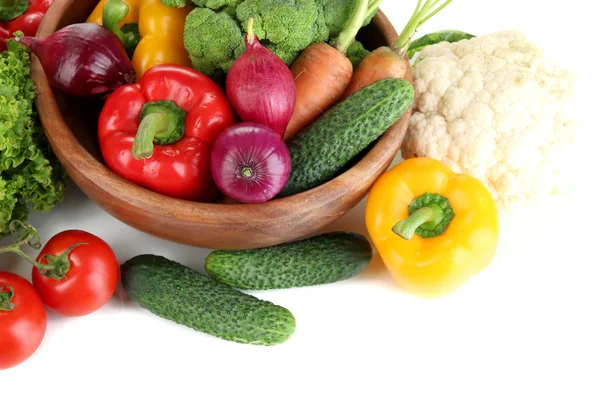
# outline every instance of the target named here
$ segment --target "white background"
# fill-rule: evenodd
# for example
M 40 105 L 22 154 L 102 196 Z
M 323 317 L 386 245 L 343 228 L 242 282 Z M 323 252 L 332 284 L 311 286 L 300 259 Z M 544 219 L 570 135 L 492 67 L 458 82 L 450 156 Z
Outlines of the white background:
M 592 144 L 599 132 L 591 117 L 598 115 L 596 64 L 591 59 L 599 46 L 591 24 L 591 1 L 556 2 L 524 0 L 455 0 L 447 9 L 423 26 L 419 34 L 445 29 L 459 29 L 478 35 L 509 28 L 519 28 L 563 65 L 581 73 L 586 92 L 583 105 L 590 110 L 582 128 L 578 172 L 568 195 L 536 208 L 502 215 L 502 235 L 497 257 L 489 267 L 452 296 L 436 300 L 424 300 L 408 296 L 396 287 L 378 258 L 361 276 L 346 282 L 318 287 L 254 293 L 258 296 L 291 309 L 297 319 L 297 331 L 284 345 L 266 348 L 230 343 L 160 319 L 126 301 L 121 288 L 107 306 L 87 317 L 66 319 L 49 312 L 47 333 L 39 350 L 28 361 L 10 370 L 0 372 L 0 397 L 4 399 L 139 399 L 144 398 L 193 399 L 248 398 L 265 399 L 326 398 L 403 399 L 600 399 L 600 330 L 598 326 L 600 298 L 600 263 L 597 255 L 599 223 L 597 152 Z M 106 239 L 122 261 L 141 253 L 154 252 L 201 270 L 207 251 L 166 242 L 137 232 L 106 214 L 74 187 L 70 187 L 66 201 L 48 215 L 34 215 L 31 221 L 45 240 L 64 229 L 81 228 Z M 417 1 L 386 1 L 382 7 L 400 32 Z M 329 229 L 351 229 L 364 233 L 363 204 Z M 30 277 L 30 267 L 15 257 L 2 255 L 0 268 Z

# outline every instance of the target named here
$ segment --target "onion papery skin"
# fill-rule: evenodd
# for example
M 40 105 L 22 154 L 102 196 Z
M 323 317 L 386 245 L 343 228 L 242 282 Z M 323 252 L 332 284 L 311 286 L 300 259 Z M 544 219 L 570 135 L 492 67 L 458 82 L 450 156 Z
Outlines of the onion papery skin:
M 291 169 L 291 160 L 288 148 L 281 136 L 265 125 L 254 123 L 243 122 L 227 128 L 217 139 L 213 146 L 211 154 L 211 172 L 214 180 L 218 187 L 226 196 L 243 203 L 262 203 L 270 200 L 280 192 L 287 182 Z

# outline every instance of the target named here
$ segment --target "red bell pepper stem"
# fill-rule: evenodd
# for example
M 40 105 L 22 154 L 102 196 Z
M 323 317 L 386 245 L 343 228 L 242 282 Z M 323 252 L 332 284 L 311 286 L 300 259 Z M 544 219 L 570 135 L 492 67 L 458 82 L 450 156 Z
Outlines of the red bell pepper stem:
M 29 0 L 0 0 L 0 21 L 9 21 L 16 18 L 21 15 L 25 13 L 29 7 Z
M 168 118 L 166 114 L 157 112 L 147 116 L 142 120 L 133 144 L 132 153 L 135 159 L 142 159 L 151 157 L 153 153 L 154 143 L 154 138 L 161 135 L 168 125 Z
M 138 160 L 148 158 L 152 156 L 154 148 L 154 143 L 161 145 L 171 144 L 176 142 L 181 139 L 184 135 L 186 112 L 174 102 L 169 100 L 162 100 L 153 102 L 146 103 L 142 109 L 140 117 L 141 122 L 134 140 L 132 151 L 133 157 Z

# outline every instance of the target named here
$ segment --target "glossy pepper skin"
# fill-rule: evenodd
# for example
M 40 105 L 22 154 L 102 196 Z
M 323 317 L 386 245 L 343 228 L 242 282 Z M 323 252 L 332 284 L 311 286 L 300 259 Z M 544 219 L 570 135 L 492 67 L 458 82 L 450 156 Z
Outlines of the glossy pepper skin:
M 376 182 L 369 193 L 366 208 L 366 222 L 369 233 L 388 270 L 403 289 L 416 296 L 428 298 L 445 296 L 457 290 L 470 278 L 484 269 L 494 258 L 498 242 L 499 228 L 498 213 L 494 200 L 487 189 L 478 179 L 462 174 L 456 174 L 441 162 L 428 158 L 413 158 L 402 162 L 382 175 Z
M 25 36 L 35 36 L 40 24 L 48 9 L 54 0 L 0 0 L 0 52 L 7 50 L 6 44 L 6 40 L 14 37 L 14 33 L 21 30 Z
M 121 20 L 116 22 L 115 33 L 122 38 L 122 33 L 117 31 L 127 25 L 136 25 L 139 32 L 139 40 L 130 53 L 132 64 L 136 72 L 136 80 L 140 79 L 148 69 L 161 64 L 172 64 L 191 67 L 191 61 L 184 47 L 183 35 L 185 20 L 192 8 L 188 6 L 181 8 L 166 7 L 158 0 L 101 0 L 88 18 L 87 22 L 103 25 L 103 11 L 107 2 L 111 2 L 110 6 L 119 9 L 120 4 L 126 4 Z
M 210 151 L 217 136 L 226 128 L 236 122 L 235 115 L 222 89 L 208 77 L 188 67 L 164 64 L 149 69 L 139 82 L 121 87 L 109 96 L 100 114 L 98 132 L 101 151 L 108 167 L 124 178 L 156 192 L 180 199 L 209 202 L 215 199 L 217 190 L 210 171 Z

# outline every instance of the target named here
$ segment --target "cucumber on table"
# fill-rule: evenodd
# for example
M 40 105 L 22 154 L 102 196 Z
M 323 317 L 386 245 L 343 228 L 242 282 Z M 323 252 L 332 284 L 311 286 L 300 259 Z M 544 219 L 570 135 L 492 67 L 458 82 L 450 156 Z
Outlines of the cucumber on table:
M 333 232 L 298 241 L 260 249 L 228 251 L 222 250 L 212 252 L 206 259 L 205 266 L 207 273 L 217 280 L 234 287 L 253 290 L 276 289 L 317 285 L 335 282 L 351 278 L 363 271 L 372 259 L 372 248 L 366 238 L 359 234 L 344 232 Z
M 205 333 L 231 341 L 259 345 L 273 345 L 281 343 L 290 338 L 295 330 L 295 318 L 287 309 L 238 291 L 229 286 L 201 274 L 185 266 L 161 256 L 151 255 L 139 255 L 125 262 L 121 267 L 122 283 L 130 298 L 141 306 L 156 315 Z
M 323 114 L 318 120 L 291 139 L 288 143 L 291 159 L 291 173 L 286 185 L 277 197 L 290 196 L 316 187 L 334 178 L 341 173 L 348 164 L 366 148 L 380 137 L 395 123 L 400 119 L 413 103 L 414 97 L 414 89 L 410 82 L 397 78 L 389 78 L 374 83 L 358 91 Z

